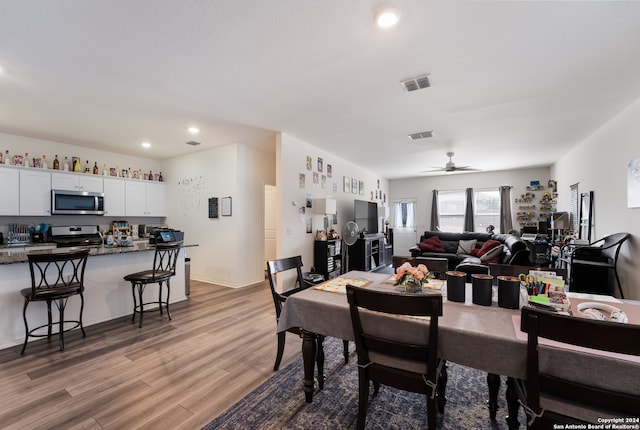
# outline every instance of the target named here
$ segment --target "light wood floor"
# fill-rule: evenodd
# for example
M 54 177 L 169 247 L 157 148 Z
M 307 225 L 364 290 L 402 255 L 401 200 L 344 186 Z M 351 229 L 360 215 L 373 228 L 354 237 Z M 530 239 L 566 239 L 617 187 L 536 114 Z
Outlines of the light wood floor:
M 240 289 L 233 289 L 192 281 L 189 301 L 172 305 L 172 321 L 155 313 L 145 315 L 143 328 L 131 323 L 129 317 L 86 328 L 87 336 L 84 340 L 76 330 L 65 336 L 65 352 L 59 352 L 56 337 L 50 344 L 44 340 L 29 344 L 24 356 L 19 356 L 20 346 L 0 350 L 0 429 L 199 429 L 271 376 L 276 351 L 275 312 L 267 283 Z M 282 368 L 300 354 L 300 339 L 288 333 Z

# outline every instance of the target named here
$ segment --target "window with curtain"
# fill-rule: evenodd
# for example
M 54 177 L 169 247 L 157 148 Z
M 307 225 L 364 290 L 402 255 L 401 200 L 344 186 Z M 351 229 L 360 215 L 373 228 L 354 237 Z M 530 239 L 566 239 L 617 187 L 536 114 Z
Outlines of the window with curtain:
M 490 225 L 494 225 L 496 234 L 500 232 L 500 194 L 498 188 L 493 188 L 489 189 L 474 189 L 474 227 L 476 232 L 486 232 L 486 228 Z
M 406 201 L 398 201 L 394 202 L 393 207 L 393 225 L 394 229 L 398 229 L 415 230 L 416 226 L 415 218 L 416 206 L 416 202 L 413 200 L 408 200 Z
M 452 190 L 448 191 L 438 191 L 439 225 L 441 231 L 450 232 L 463 232 L 464 226 L 465 202 L 465 190 Z
M 500 194 L 498 188 L 488 188 L 486 189 L 473 189 L 473 195 L 474 203 L 473 207 L 474 227 L 474 231 L 479 232 L 486 232 L 487 225 L 494 225 L 496 234 L 500 232 Z M 464 220 L 466 200 L 465 194 L 465 190 L 451 190 L 449 191 L 438 191 L 439 224 L 441 231 L 454 232 L 464 232 Z

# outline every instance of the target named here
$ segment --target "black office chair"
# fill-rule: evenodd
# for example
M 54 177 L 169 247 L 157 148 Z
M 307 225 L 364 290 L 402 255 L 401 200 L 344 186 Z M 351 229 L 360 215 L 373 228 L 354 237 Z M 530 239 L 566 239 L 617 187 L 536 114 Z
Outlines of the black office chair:
M 633 371 L 627 372 L 623 370 L 624 360 L 617 360 L 616 369 L 606 368 L 596 370 L 587 366 L 594 358 L 588 354 L 570 364 L 556 365 L 543 349 L 539 347 L 539 337 L 568 344 L 605 351 L 640 356 L 640 325 L 594 320 L 580 317 L 559 315 L 555 313 L 523 306 L 521 322 L 521 331 L 528 333 L 527 350 L 527 406 L 530 419 L 530 428 L 537 429 L 554 428 L 553 424 L 563 424 L 580 422 L 603 423 L 599 419 L 609 415 L 617 418 L 630 417 L 637 419 L 640 408 L 640 391 L 637 384 L 640 374 L 636 363 L 631 363 Z M 601 374 L 606 383 L 598 382 L 598 386 L 574 380 L 569 376 L 572 372 L 585 374 L 585 369 L 589 369 L 586 374 Z M 568 417 L 557 410 L 562 410 L 563 405 L 572 409 L 572 417 Z
M 576 247 L 571 254 L 570 285 L 570 291 L 575 292 L 597 293 L 613 295 L 613 292 L 608 289 L 604 290 L 600 287 L 591 275 L 584 276 L 583 282 L 577 282 L 575 278 L 580 277 L 580 272 L 585 271 L 602 269 L 608 271 L 612 269 L 614 273 L 621 299 L 625 297 L 624 296 L 617 270 L 617 261 L 621 246 L 631 235 L 627 233 L 617 233 L 600 239 L 586 246 Z
M 442 298 L 441 294 L 421 294 L 417 295 L 381 292 L 359 288 L 347 285 L 347 294 L 356 344 L 358 359 L 359 394 L 357 428 L 364 430 L 369 400 L 369 381 L 373 381 L 376 394 L 381 384 L 412 392 L 425 394 L 427 409 L 427 428 L 435 430 L 436 420 L 436 396 L 438 352 L 438 317 L 443 315 Z M 430 316 L 429 325 L 417 336 L 418 340 L 406 341 L 394 334 L 393 330 L 386 331 L 365 315 L 370 311 L 399 315 Z
M 23 317 L 25 325 L 25 340 L 21 352 L 21 356 L 25 352 L 29 337 L 47 337 L 50 341 L 52 334 L 53 321 L 51 304 L 55 303 L 59 311 L 58 330 L 60 351 L 64 351 L 64 332 L 80 327 L 83 337 L 86 336 L 82 322 L 84 303 L 84 275 L 89 249 L 84 249 L 79 251 L 57 253 L 37 254 L 31 253 L 27 255 L 31 277 L 31 287 L 20 290 L 24 300 Z M 29 304 L 35 301 L 45 301 L 47 306 L 47 323 L 30 330 L 27 318 L 27 309 Z M 79 294 L 81 303 L 78 320 L 65 320 L 65 309 L 69 298 Z M 47 334 L 39 334 L 35 332 L 47 326 Z M 72 326 L 65 329 L 65 324 L 73 324 Z
M 140 314 L 139 327 L 142 327 L 143 318 L 144 312 L 155 311 L 155 308 L 145 310 L 143 306 L 157 304 L 161 316 L 163 313 L 163 309 L 166 309 L 168 319 L 171 320 L 171 315 L 169 307 L 170 289 L 170 279 L 175 275 L 177 258 L 183 242 L 169 242 L 167 243 L 157 243 L 154 258 L 152 269 L 134 273 L 125 276 L 124 280 L 131 282 L 134 305 L 132 320 L 133 323 L 137 312 Z M 146 302 L 143 301 L 143 293 L 147 284 L 159 283 L 158 301 Z M 162 298 L 163 286 L 166 282 L 167 289 L 166 300 Z
M 268 278 L 276 313 L 276 324 L 279 320 L 283 304 L 289 296 L 307 288 L 312 285 L 304 282 L 302 274 L 302 267 L 303 265 L 301 256 L 296 256 L 269 261 L 267 263 L 267 272 Z M 290 270 L 296 270 L 295 284 L 293 289 L 283 290 L 279 289 L 276 280 L 276 274 Z M 278 370 L 282 359 L 286 340 L 286 332 L 277 332 L 277 354 L 274 366 L 274 371 Z M 323 360 L 323 336 L 318 336 L 317 353 L 319 362 Z M 348 363 L 348 341 L 343 341 L 343 351 L 345 363 Z M 286 330 L 294 334 L 301 335 L 300 329 L 296 327 Z

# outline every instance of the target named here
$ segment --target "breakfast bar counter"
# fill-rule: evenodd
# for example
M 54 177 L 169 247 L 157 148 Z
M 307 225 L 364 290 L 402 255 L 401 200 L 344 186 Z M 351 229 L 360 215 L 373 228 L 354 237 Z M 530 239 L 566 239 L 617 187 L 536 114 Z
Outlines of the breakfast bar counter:
M 144 241 L 129 247 L 91 247 L 85 273 L 85 289 L 84 324 L 87 336 L 91 335 L 91 325 L 132 314 L 133 310 L 133 302 L 131 284 L 122 278 L 127 274 L 152 268 L 155 246 Z M 35 246 L 18 249 L 7 247 L 0 248 L 0 349 L 24 343 L 24 324 L 22 313 L 24 302 L 19 290 L 31 286 L 31 281 L 27 253 L 53 253 L 66 252 L 79 248 L 54 248 L 43 246 Z M 171 280 L 171 291 L 170 304 L 188 299 L 185 293 L 185 249 L 197 244 L 186 244 L 182 249 L 176 265 L 176 275 Z M 33 303 L 28 310 L 29 325 L 38 325 L 46 323 L 45 303 Z M 71 298 L 67 308 L 70 314 L 78 313 L 80 301 Z M 157 285 L 144 292 L 152 300 L 157 300 Z M 136 325 L 132 325 L 132 329 L 138 329 Z M 38 304 L 44 307 L 38 310 Z

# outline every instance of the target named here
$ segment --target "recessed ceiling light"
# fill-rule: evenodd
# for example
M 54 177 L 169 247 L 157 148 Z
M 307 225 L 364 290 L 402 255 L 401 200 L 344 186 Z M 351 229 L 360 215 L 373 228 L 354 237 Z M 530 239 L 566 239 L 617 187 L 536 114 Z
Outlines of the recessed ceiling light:
M 388 6 L 378 9 L 374 17 L 374 18 L 377 25 L 382 28 L 389 28 L 394 26 L 399 21 L 400 17 L 399 11 L 395 7 Z
M 431 85 L 431 79 L 429 74 L 424 75 L 409 79 L 401 82 L 401 86 L 405 91 L 410 92 L 430 87 Z
M 145 148 L 150 148 L 151 146 L 152 145 L 148 142 L 143 142 L 142 141 L 141 146 Z
M 189 133 L 194 134 L 198 134 L 199 132 L 199 128 L 193 126 L 188 128 Z
M 408 135 L 411 140 L 417 140 L 421 139 L 430 138 L 434 136 L 434 135 L 433 131 L 425 131 L 423 132 L 415 133 Z

